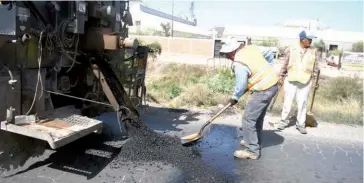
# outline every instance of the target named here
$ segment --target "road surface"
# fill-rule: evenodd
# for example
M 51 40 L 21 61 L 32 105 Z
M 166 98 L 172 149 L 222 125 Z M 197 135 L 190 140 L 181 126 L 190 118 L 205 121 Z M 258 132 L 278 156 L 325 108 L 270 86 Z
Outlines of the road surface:
M 200 157 L 206 165 L 218 170 L 229 178 L 229 182 L 275 182 L 313 182 L 318 183 L 323 182 L 337 182 L 363 183 L 363 142 L 353 138 L 343 139 L 305 135 L 301 135 L 294 131 L 290 133 L 276 131 L 272 128 L 264 126 L 262 156 L 259 160 L 238 160 L 233 157 L 234 150 L 241 148 L 238 142 L 242 139 L 239 127 L 239 121 L 228 118 L 221 118 L 208 129 L 205 138 L 195 146 L 199 149 Z M 125 162 L 121 165 L 115 163 L 115 159 L 119 153 L 123 151 L 122 145 L 128 140 L 110 141 L 100 138 L 96 135 L 91 135 L 56 151 L 46 150 L 43 155 L 29 160 L 24 166 L 10 171 L 5 171 L 0 179 L 0 183 L 17 183 L 21 182 L 34 183 L 103 183 L 142 182 L 155 183 L 172 182 L 184 182 L 186 172 L 167 162 Z M 182 110 L 159 109 L 155 107 L 142 115 L 143 120 L 147 122 L 149 127 L 158 132 L 173 135 L 182 136 L 196 131 L 207 117 L 200 117 L 205 114 L 193 113 Z M 202 174 L 201 176 L 212 176 L 209 174 Z M 109 115 L 109 120 L 114 120 Z

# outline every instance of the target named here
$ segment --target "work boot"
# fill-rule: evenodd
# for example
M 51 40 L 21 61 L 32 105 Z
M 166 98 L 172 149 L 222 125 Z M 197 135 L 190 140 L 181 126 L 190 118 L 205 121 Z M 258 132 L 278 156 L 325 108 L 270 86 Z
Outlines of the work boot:
M 259 158 L 260 157 L 248 151 L 244 150 L 238 150 L 234 152 L 234 157 L 242 159 L 254 159 L 254 160 Z
M 241 140 L 240 143 L 241 146 L 246 147 L 245 141 L 243 140 Z
M 282 119 L 277 128 L 279 130 L 283 130 L 288 126 L 288 122 L 287 122 L 283 120 Z
M 307 134 L 307 132 L 305 128 L 305 127 L 300 126 L 296 126 L 296 129 L 302 134 Z

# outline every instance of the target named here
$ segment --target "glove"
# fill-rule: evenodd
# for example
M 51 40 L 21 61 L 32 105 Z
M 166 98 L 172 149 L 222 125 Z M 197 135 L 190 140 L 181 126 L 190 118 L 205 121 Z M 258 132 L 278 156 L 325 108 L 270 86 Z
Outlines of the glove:
M 229 101 L 228 101 L 231 105 L 232 106 L 236 104 L 237 104 L 238 101 L 234 99 L 229 99 Z

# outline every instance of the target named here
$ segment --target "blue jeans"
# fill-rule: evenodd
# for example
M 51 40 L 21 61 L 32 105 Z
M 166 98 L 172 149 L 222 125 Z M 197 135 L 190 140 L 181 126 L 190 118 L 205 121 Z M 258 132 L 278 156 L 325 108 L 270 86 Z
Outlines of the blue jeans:
M 244 114 L 242 124 L 242 133 L 244 141 L 248 151 L 258 156 L 260 155 L 261 145 L 261 132 L 263 127 L 263 123 L 266 111 L 272 99 L 278 91 L 278 86 L 277 84 L 263 91 L 256 91 L 252 94 L 250 99 L 244 110 Z

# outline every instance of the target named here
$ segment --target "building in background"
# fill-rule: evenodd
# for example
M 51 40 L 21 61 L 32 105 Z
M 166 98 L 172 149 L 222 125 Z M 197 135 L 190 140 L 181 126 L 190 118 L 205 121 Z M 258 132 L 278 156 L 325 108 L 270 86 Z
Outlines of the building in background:
M 322 22 L 320 22 L 317 18 L 317 20 L 299 19 L 300 20 L 295 19 L 291 19 L 284 22 L 283 27 L 292 28 L 306 29 L 313 30 L 325 30 L 329 28 L 327 25 Z
M 140 1 L 130 1 L 130 11 L 133 16 L 133 21 L 134 25 L 129 28 L 129 33 L 131 34 L 155 36 L 165 36 L 166 31 L 162 28 L 161 24 L 168 25 L 170 28 L 170 33 L 173 28 L 173 36 L 177 37 L 198 38 L 210 38 L 209 31 L 204 31 L 197 26 L 197 20 L 195 17 L 183 16 L 182 17 L 172 16 L 172 10 L 170 14 L 153 9 L 146 6 Z M 193 3 L 191 3 L 192 9 L 193 7 Z M 172 35 L 171 33 L 168 34 Z
M 327 50 L 332 50 L 336 49 L 343 50 L 347 50 L 351 49 L 353 43 L 362 40 L 364 36 L 364 32 L 355 32 L 334 30 L 329 28 L 328 26 L 318 20 L 287 20 L 283 25 L 279 26 L 260 26 L 238 25 L 231 25 L 225 26 L 225 29 L 219 29 L 223 30 L 222 37 L 234 36 L 240 39 L 245 39 L 247 36 L 252 38 L 253 42 L 259 41 L 270 40 L 274 39 L 278 41 L 279 46 L 287 46 L 297 42 L 299 32 L 304 29 L 312 31 L 318 37 L 317 40 L 323 39 Z

